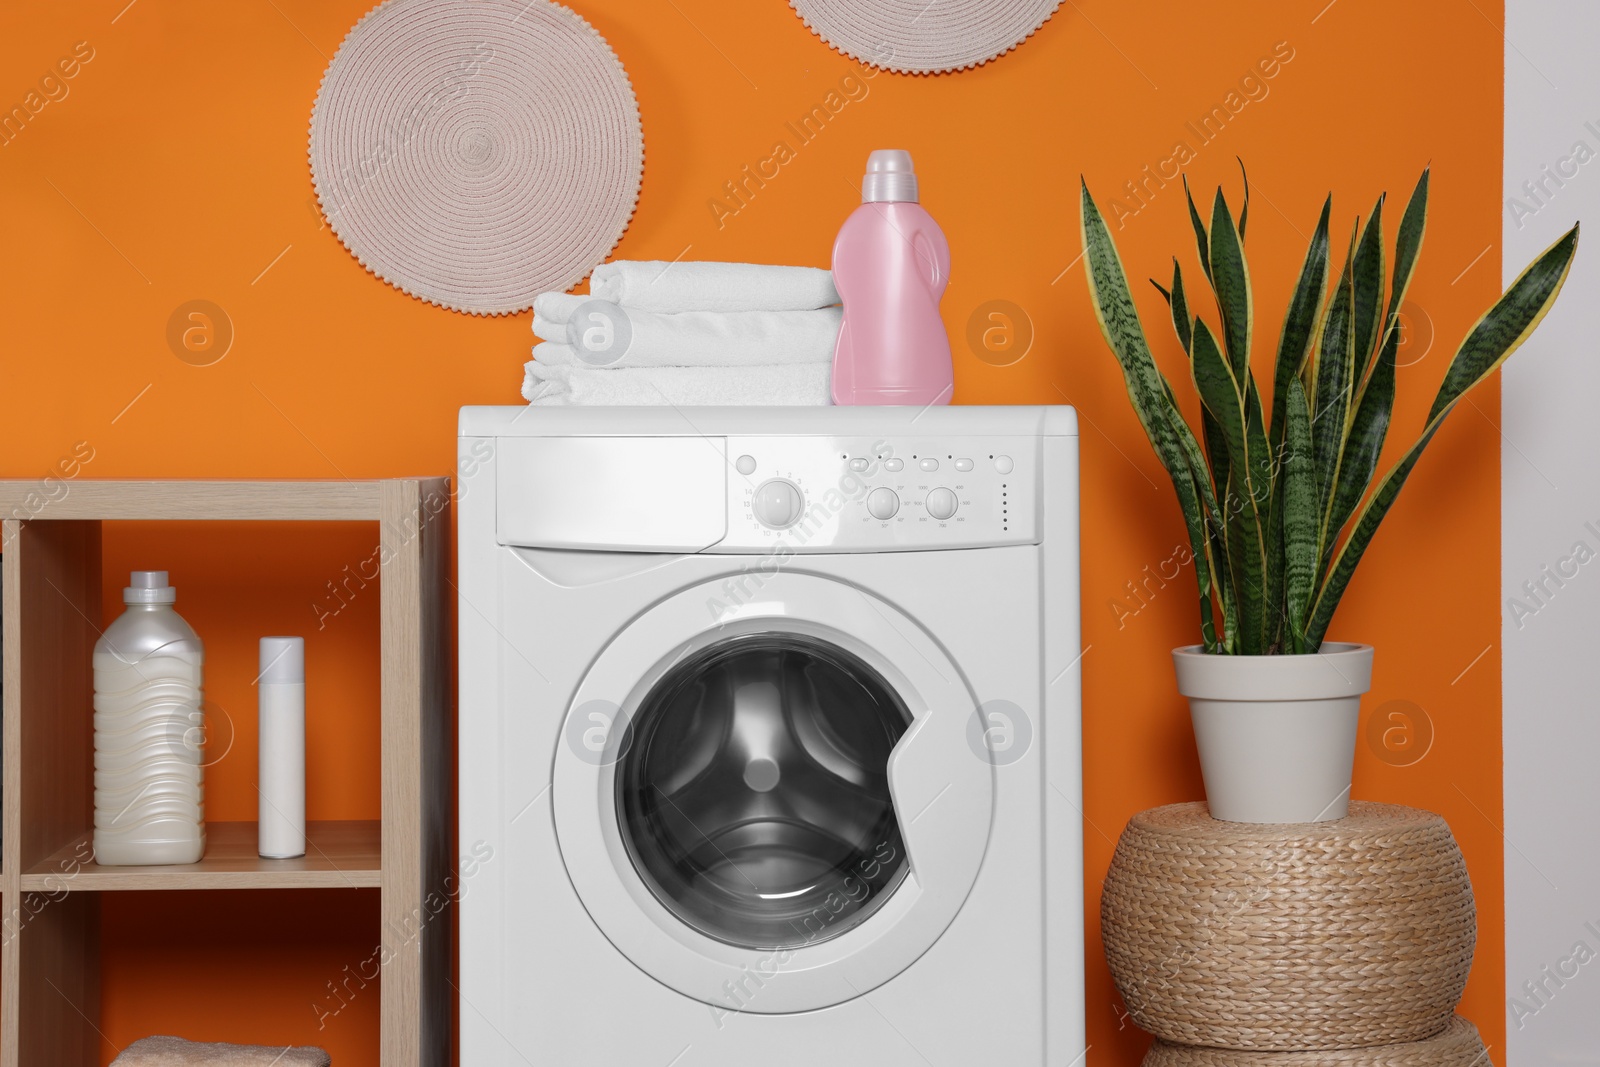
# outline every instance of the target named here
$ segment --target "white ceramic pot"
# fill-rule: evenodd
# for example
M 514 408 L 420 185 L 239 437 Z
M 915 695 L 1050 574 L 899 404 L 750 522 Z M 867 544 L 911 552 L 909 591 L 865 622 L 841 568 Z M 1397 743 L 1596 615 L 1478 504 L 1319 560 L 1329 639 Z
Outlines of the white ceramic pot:
M 1373 648 L 1365 645 L 1326 643 L 1317 655 L 1242 656 L 1206 654 L 1200 645 L 1174 649 L 1178 689 L 1188 699 L 1210 811 L 1219 820 L 1255 823 L 1301 823 L 1340 819 L 1347 815 L 1361 696 L 1370 688 Z

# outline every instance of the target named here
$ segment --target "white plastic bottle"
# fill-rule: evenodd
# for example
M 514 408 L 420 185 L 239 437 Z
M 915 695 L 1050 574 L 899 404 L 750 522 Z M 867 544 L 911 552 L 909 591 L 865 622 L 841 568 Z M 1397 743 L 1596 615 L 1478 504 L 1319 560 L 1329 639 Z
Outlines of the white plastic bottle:
M 265 637 L 260 639 L 260 669 L 257 680 L 259 737 L 258 778 L 258 853 L 265 858 L 290 858 L 306 855 L 305 820 L 305 699 L 306 693 L 303 637 Z
M 192 628 L 173 610 L 176 594 L 165 571 L 134 571 L 124 594 L 125 612 L 104 632 L 94 649 L 95 806 L 94 859 L 100 865 L 150 865 L 196 863 L 204 854 L 202 669 L 204 647 Z

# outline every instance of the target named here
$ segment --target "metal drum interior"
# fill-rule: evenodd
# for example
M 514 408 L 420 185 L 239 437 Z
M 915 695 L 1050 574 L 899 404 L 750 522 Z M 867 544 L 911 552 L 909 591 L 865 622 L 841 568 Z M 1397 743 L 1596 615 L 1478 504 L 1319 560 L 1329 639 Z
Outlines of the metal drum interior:
M 890 753 L 912 721 L 904 701 L 885 679 L 855 654 L 811 636 L 766 631 L 729 638 L 698 651 L 669 668 L 639 705 L 615 777 L 620 831 L 635 870 L 657 898 L 678 918 L 705 935 L 735 946 L 766 949 L 816 944 L 861 924 L 894 890 L 909 869 L 886 774 Z

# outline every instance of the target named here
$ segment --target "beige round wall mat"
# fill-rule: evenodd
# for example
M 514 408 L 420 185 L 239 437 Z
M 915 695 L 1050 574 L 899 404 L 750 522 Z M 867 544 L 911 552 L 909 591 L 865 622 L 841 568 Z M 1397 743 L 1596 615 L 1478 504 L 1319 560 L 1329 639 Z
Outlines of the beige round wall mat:
M 546 0 L 386 0 L 355 24 L 327 69 L 312 112 L 309 157 L 321 209 L 342 243 L 377 277 L 424 301 L 473 314 L 500 314 L 527 310 L 539 292 L 568 290 L 608 256 L 628 226 L 638 199 L 645 157 L 639 112 L 628 76 L 605 40 L 574 11 Z
M 1177 1045 L 1157 1040 L 1143 1059 L 1142 1067 L 1492 1067 L 1475 1026 L 1457 1015 L 1439 1035 L 1415 1042 L 1354 1049 L 1307 1052 L 1253 1052 Z
M 864 63 L 884 69 L 907 73 L 931 73 L 964 69 L 988 62 L 1018 46 L 1047 22 L 1063 0 L 789 0 L 809 28 L 832 47 Z

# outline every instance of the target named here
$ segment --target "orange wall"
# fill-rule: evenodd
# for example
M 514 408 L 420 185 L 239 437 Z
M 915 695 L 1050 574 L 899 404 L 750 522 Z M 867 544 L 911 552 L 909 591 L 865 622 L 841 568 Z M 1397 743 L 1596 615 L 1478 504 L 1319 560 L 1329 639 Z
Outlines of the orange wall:
M 1219 180 L 1236 192 L 1238 154 L 1256 181 L 1249 240 L 1265 337 L 1275 341 L 1282 306 L 1325 191 L 1336 190 L 1336 234 L 1384 188 L 1402 202 L 1425 162 L 1435 167 L 1432 225 L 1413 299 L 1437 328 L 1439 344 L 1402 372 L 1398 439 L 1416 431 L 1455 342 L 1498 290 L 1503 5 L 1488 0 L 1461 11 L 1369 0 L 1140 5 L 1080 0 L 1010 57 L 953 77 L 878 76 L 744 208 L 719 220 L 707 202 L 853 70 L 777 0 L 574 0 L 627 64 L 642 106 L 648 161 L 640 210 L 617 255 L 825 263 L 870 148 L 901 145 L 915 152 L 929 208 L 948 231 L 956 268 L 945 305 L 961 402 L 1077 404 L 1082 414 L 1090 1063 L 1136 1064 L 1147 1040 L 1127 1025 L 1098 951 L 1098 890 L 1119 828 L 1135 810 L 1201 795 L 1185 707 L 1174 694 L 1167 650 L 1196 638 L 1195 608 L 1187 574 L 1133 614 L 1123 588 L 1182 542 L 1180 516 L 1096 331 L 1077 258 L 1076 177 L 1084 172 L 1103 203 L 1184 139 L 1197 151 L 1186 172 L 1205 196 Z M 82 40 L 94 55 L 0 155 L 5 224 L 0 290 L 5 294 L 0 476 L 41 478 L 84 441 L 94 454 L 79 476 L 366 477 L 451 471 L 456 408 L 465 403 L 516 403 L 530 318 L 475 319 L 425 306 L 370 278 L 315 217 L 305 153 L 307 116 L 325 64 L 368 0 L 88 0 L 14 7 L 0 36 L 0 102 L 17 101 Z M 1356 796 L 1415 804 L 1445 813 L 1466 851 L 1480 902 L 1480 948 L 1465 1007 L 1496 1053 L 1503 1044 L 1498 618 L 1498 386 L 1491 386 L 1439 436 L 1353 586 L 1331 636 L 1377 644 L 1376 682 L 1364 708 L 1411 700 L 1431 717 L 1436 739 L 1419 764 L 1397 768 L 1360 749 Z M 315 628 L 327 582 L 371 551 L 369 531 L 117 529 L 107 533 L 107 594 L 131 566 L 167 566 L 211 652 L 208 694 L 239 732 L 208 778 L 212 818 L 253 818 L 254 636 L 301 629 L 320 675 L 312 696 L 311 817 L 376 816 L 375 597 Z M 150 936 L 136 900 L 106 907 L 105 1054 L 148 1032 L 323 1043 L 344 1063 L 376 1063 L 374 996 L 363 994 L 319 1031 L 314 1007 L 345 964 L 363 960 L 373 935 L 353 897 L 290 895 L 207 904 L 173 949 Z M 1180 191 L 1167 185 L 1117 235 L 1133 275 L 1167 274 L 1172 253 L 1193 257 Z M 227 358 L 203 368 L 176 359 L 163 335 L 173 308 L 199 297 L 224 307 L 237 334 Z M 1003 368 L 979 360 L 964 340 L 973 310 L 996 299 L 1024 309 L 1037 336 L 1027 357 Z M 1208 145 L 1186 130 L 1282 41 L 1294 56 Z M 1182 366 L 1154 291 L 1137 288 L 1163 366 Z M 189 925 L 179 904 L 161 903 L 160 923 Z

